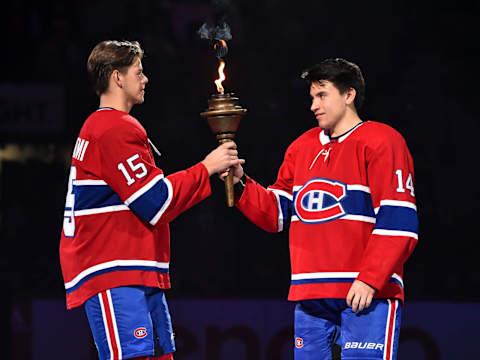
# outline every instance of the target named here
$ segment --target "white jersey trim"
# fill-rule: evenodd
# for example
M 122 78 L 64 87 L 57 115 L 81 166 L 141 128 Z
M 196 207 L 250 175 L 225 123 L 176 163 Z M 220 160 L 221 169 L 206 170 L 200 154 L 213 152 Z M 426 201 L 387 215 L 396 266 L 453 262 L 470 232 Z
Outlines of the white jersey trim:
M 351 190 L 362 191 L 367 193 L 371 193 L 370 189 L 368 186 L 357 184 L 346 184 L 347 188 L 347 190 Z M 293 186 L 293 191 L 295 192 L 302 188 L 305 185 L 295 185 L 297 186 Z
M 369 187 L 368 186 L 360 185 L 356 184 L 350 185 L 347 184 L 347 190 L 353 190 L 362 191 L 367 193 L 371 193 L 371 191 Z
M 108 262 L 102 263 L 88 268 L 77 275 L 74 279 L 67 283 L 65 283 L 65 290 L 73 287 L 85 277 L 95 272 L 106 269 L 119 266 L 144 266 L 155 267 L 161 269 L 169 269 L 169 262 L 158 262 L 151 260 L 114 260 Z
M 392 278 L 396 279 L 397 281 L 401 283 L 402 289 L 404 286 L 403 279 L 397 274 L 395 272 L 392 276 Z
M 78 210 L 74 211 L 74 216 L 82 216 L 96 214 L 111 212 L 124 211 L 128 211 L 130 210 L 128 206 L 124 205 L 111 205 L 113 206 L 109 206 L 98 208 L 88 209 L 82 210 Z M 65 211 L 64 216 L 70 216 L 71 212 L 71 210 L 69 211 Z
M 303 280 L 316 279 L 339 278 L 355 278 L 359 276 L 359 272 L 318 272 L 314 273 L 307 273 L 291 274 L 291 280 Z M 403 289 L 404 285 L 403 280 L 399 274 L 393 273 L 391 277 L 399 282 Z
M 342 217 L 340 217 L 337 219 L 335 220 L 343 220 L 358 221 L 371 223 L 375 224 L 376 222 L 376 218 L 364 216 L 362 215 L 346 215 Z M 300 221 L 299 217 L 297 215 L 293 215 L 291 218 L 291 222 L 298 221 Z
M 278 232 L 280 232 L 283 230 L 284 222 L 282 210 L 281 205 L 280 198 L 279 194 L 273 191 L 272 192 L 275 197 L 277 202 L 277 206 L 278 210 L 277 209 L 278 215 Z
M 375 224 L 376 222 L 376 218 L 372 217 L 365 216 L 361 215 L 346 215 L 344 216 L 339 218 L 339 219 L 346 220 L 359 221 L 371 223 Z
M 395 236 L 410 237 L 414 238 L 418 240 L 418 234 L 416 233 L 405 231 L 394 230 L 378 229 L 373 229 L 372 234 L 378 235 L 391 236 Z
M 308 273 L 292 274 L 291 279 L 292 280 L 304 280 L 308 279 L 325 278 L 355 278 L 358 276 L 359 272 L 318 272 L 316 273 Z
M 283 190 L 276 189 L 274 188 L 268 187 L 267 190 L 269 190 L 281 196 L 283 196 L 290 200 L 291 201 L 293 200 L 293 196 L 287 192 Z
M 390 206 L 405 207 L 410 208 L 416 211 L 417 211 L 417 207 L 414 203 L 406 201 L 394 200 L 386 199 L 380 201 L 380 206 L 375 208 L 374 210 L 376 214 L 377 214 L 381 206 Z
M 73 185 L 79 186 L 92 185 L 108 185 L 105 181 L 101 180 L 85 179 L 87 180 L 73 180 Z

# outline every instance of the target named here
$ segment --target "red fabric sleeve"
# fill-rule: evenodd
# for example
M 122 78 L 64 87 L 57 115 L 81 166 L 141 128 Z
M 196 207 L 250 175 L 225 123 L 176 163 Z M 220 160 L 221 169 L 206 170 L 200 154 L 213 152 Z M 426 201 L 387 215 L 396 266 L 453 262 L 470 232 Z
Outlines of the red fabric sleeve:
M 170 222 L 181 213 L 211 194 L 208 172 L 205 167 L 200 163 L 190 168 L 165 177 L 161 169 L 156 166 L 149 145 L 147 136 L 141 125 L 135 126 L 135 122 L 123 122 L 104 132 L 98 140 L 98 146 L 100 154 L 102 176 L 105 181 L 135 213 L 151 224 Z
M 374 141 L 372 146 L 367 148 L 367 169 L 368 179 L 373 205 L 377 214 L 375 227 L 369 239 L 362 261 L 359 274 L 357 278 L 379 290 L 383 288 L 392 275 L 397 274 L 401 280 L 403 269 L 403 265 L 415 248 L 418 237 L 418 224 L 414 191 L 414 171 L 413 162 L 405 141 L 401 135 L 395 132 L 385 138 Z

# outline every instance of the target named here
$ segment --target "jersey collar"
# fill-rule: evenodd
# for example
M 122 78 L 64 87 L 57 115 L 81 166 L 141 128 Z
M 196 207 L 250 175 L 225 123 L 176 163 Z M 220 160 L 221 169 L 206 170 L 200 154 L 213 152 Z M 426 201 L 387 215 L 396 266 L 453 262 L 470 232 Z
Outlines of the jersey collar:
M 324 145 L 328 143 L 333 140 L 337 140 L 340 144 L 342 142 L 351 134 L 358 128 L 366 122 L 362 121 L 349 130 L 343 134 L 339 136 L 335 137 L 330 137 L 327 132 L 326 129 L 322 129 L 321 133 L 320 131 L 319 139 L 322 145 Z

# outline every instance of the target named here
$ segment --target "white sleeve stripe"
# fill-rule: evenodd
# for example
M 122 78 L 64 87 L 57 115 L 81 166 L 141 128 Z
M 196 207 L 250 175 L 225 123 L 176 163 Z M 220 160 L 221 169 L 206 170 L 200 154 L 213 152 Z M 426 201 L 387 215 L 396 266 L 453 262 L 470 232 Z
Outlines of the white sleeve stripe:
M 73 180 L 73 185 L 79 186 L 92 185 L 107 185 L 107 183 L 105 181 L 101 180 L 85 179 L 87 180 Z
M 372 234 L 378 235 L 389 236 L 395 236 L 410 237 L 414 238 L 418 240 L 418 234 L 413 232 L 395 230 L 377 229 L 376 229 L 372 231 Z
M 411 202 L 407 201 L 393 200 L 386 199 L 380 201 L 380 207 L 383 206 L 390 206 L 407 207 L 415 210 L 416 212 L 417 210 L 417 208 L 415 204 Z M 378 209 L 379 207 L 375 208 Z
M 268 187 L 267 190 L 269 190 L 281 196 L 283 196 L 290 200 L 291 201 L 293 200 L 293 196 L 287 192 L 282 190 L 277 189 Z
M 166 178 L 164 178 L 164 181 L 167 187 L 168 191 L 168 193 L 167 198 L 162 206 L 155 216 L 150 220 L 150 225 L 155 225 L 166 210 L 170 204 L 173 197 L 173 188 L 171 182 Z
M 354 190 L 361 191 L 369 193 L 371 193 L 371 191 L 369 187 L 368 186 L 360 185 L 347 185 L 347 190 Z
M 161 174 L 156 176 L 149 182 L 148 183 L 138 190 L 127 199 L 126 198 L 125 203 L 127 206 L 129 205 L 142 195 L 149 190 L 159 181 L 164 178 L 164 174 Z

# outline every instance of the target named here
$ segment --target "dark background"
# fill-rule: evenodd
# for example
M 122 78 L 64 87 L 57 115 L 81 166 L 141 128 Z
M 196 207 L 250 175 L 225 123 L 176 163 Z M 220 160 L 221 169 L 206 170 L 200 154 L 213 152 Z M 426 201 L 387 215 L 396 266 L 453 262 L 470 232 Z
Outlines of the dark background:
M 213 83 L 218 63 L 208 42 L 200 40 L 196 32 L 205 21 L 212 25 L 223 13 L 233 35 L 226 60 L 226 91 L 235 93 L 248 111 L 237 134 L 237 143 L 248 174 L 265 186 L 274 182 L 286 148 L 293 140 L 317 123 L 309 110 L 308 90 L 299 76 L 303 69 L 328 57 L 343 57 L 356 63 L 362 68 L 367 83 L 366 102 L 360 114 L 363 119 L 380 121 L 395 127 L 405 138 L 415 161 L 417 198 L 420 228 L 418 247 L 405 266 L 406 300 L 480 301 L 480 271 L 478 266 L 476 221 L 479 208 L 479 188 L 477 184 L 477 95 L 480 52 L 476 31 L 480 4 L 476 1 L 453 2 L 441 1 L 238 1 L 234 2 L 130 0 L 64 1 L 9 1 L 1 5 L 2 55 L 0 84 L 55 84 L 64 90 L 64 111 L 61 124 L 40 131 L 14 130 L 6 124 L 13 116 L 4 103 L 0 103 L 0 151 L 13 144 L 22 149 L 33 148 L 33 156 L 22 159 L 2 159 L 0 168 L 1 238 L 0 265 L 2 286 L 12 299 L 23 296 L 63 298 L 64 291 L 58 256 L 58 250 L 71 152 L 82 123 L 99 103 L 89 83 L 85 65 L 89 52 L 99 42 L 106 39 L 139 40 L 145 51 L 144 68 L 149 80 L 144 104 L 133 108 L 131 114 L 140 120 L 163 155 L 156 162 L 168 174 L 195 164 L 216 146 L 216 139 L 199 113 L 206 109 L 208 97 L 215 92 Z M 268 234 L 250 224 L 237 209 L 226 209 L 222 182 L 212 177 L 213 196 L 182 215 L 171 224 L 172 240 L 172 298 L 286 298 L 290 279 L 287 234 Z

